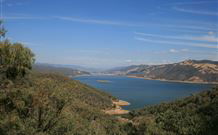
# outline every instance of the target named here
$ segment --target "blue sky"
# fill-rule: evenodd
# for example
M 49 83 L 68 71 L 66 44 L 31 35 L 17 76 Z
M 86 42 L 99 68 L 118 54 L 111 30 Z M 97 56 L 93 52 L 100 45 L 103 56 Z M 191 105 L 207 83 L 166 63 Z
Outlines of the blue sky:
M 136 64 L 157 64 L 177 62 L 187 59 L 203 59 L 218 60 L 218 0 L 3 0 L 3 17 L 5 20 L 5 26 L 8 30 L 7 37 L 15 42 L 18 41 L 23 43 L 34 51 L 36 55 L 37 62 L 59 64 L 71 64 L 91 67 L 106 68 Z

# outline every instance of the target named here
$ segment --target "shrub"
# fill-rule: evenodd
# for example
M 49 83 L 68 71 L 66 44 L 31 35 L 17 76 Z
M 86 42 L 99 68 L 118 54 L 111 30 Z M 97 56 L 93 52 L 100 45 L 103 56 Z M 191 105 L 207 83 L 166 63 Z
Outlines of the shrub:
M 20 43 L 12 43 L 8 40 L 5 40 L 5 41 L 0 42 L 0 74 L 1 78 L 5 78 L 13 80 L 17 78 L 18 77 L 24 77 L 29 71 L 32 67 L 33 62 L 34 64 L 35 58 L 34 60 L 34 55 L 31 50 L 25 47 Z

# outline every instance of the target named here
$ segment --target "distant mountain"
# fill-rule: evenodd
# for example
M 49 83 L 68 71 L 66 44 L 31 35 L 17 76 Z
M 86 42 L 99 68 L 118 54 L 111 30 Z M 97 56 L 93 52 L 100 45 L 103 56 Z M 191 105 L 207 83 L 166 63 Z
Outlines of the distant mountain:
M 75 69 L 64 67 L 58 66 L 54 64 L 46 64 L 38 63 L 33 66 L 33 70 L 38 72 L 45 73 L 55 73 L 62 74 L 68 76 L 86 75 L 89 75 L 90 73 L 86 71 L 82 71 Z
M 173 81 L 177 81 L 198 82 L 203 82 L 218 83 L 218 63 L 217 61 L 203 60 L 188 60 L 181 62 L 172 64 L 152 65 L 134 65 L 132 66 L 109 70 L 107 73 L 119 75 L 125 75 L 135 77 L 143 77 L 147 79 L 169 80 Z
M 81 66 L 79 65 L 64 64 L 55 64 L 41 63 L 35 63 L 38 65 L 48 65 L 53 67 L 64 68 L 68 68 L 76 70 L 84 71 L 91 72 L 96 72 L 100 70 L 103 70 L 101 69 L 93 68 Z

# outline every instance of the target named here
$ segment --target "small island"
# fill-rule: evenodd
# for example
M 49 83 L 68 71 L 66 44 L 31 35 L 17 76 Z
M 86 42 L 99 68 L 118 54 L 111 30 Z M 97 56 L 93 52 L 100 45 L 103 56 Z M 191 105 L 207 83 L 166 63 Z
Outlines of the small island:
M 112 81 L 106 80 L 97 80 L 97 82 L 102 83 L 110 83 Z

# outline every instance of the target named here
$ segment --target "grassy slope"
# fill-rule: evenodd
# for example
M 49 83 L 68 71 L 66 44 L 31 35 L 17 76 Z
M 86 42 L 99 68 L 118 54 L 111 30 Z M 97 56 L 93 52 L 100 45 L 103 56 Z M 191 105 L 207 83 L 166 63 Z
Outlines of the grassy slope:
M 101 135 L 108 134 L 125 134 L 121 127 L 123 126 L 119 123 L 118 123 L 115 117 L 106 115 L 102 111 L 103 109 L 112 107 L 111 102 L 111 96 L 105 93 L 92 88 L 78 82 L 62 76 L 51 74 L 35 74 L 28 80 L 20 81 L 16 83 L 7 83 L 7 87 L 1 88 L 0 95 L 0 135 L 9 134 L 53 134 L 51 135 L 60 134 L 97 134 Z
M 217 83 L 218 81 L 218 74 L 217 69 L 218 63 L 217 61 L 203 60 L 188 60 L 190 61 L 185 61 L 177 63 L 172 64 L 152 65 L 136 65 L 110 70 L 109 69 L 108 73 L 118 74 L 125 75 L 129 75 L 139 77 L 143 77 L 153 79 L 161 79 L 179 81 L 185 81 L 200 82 L 204 82 Z M 198 64 L 198 67 L 195 65 Z
M 217 73 L 213 73 L 207 72 L 203 73 L 198 69 L 193 66 L 189 65 L 171 64 L 167 64 L 169 65 L 161 66 L 157 66 L 149 68 L 146 69 L 145 72 L 149 71 L 147 72 L 149 73 L 145 73 L 145 77 L 150 77 L 153 79 L 160 79 L 173 80 L 184 81 L 188 81 L 190 78 L 195 76 L 200 78 L 202 81 L 207 82 L 218 82 L 218 75 Z

